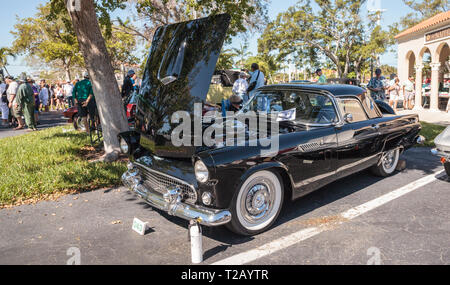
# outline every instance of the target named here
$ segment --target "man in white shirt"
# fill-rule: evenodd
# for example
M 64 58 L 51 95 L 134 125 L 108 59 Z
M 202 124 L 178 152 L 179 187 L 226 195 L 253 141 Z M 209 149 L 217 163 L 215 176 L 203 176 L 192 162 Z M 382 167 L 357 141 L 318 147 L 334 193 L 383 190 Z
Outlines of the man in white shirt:
M 248 83 L 246 79 L 245 80 L 246 74 L 242 72 L 241 72 L 239 76 L 239 79 L 234 82 L 232 90 L 233 94 L 235 94 L 239 96 L 245 101 L 249 100 L 248 99 L 246 95 L 248 86 Z
M 415 98 L 415 80 L 413 76 L 410 76 L 407 81 L 403 84 L 404 104 L 404 109 L 409 109 L 410 111 L 413 107 L 413 105 L 412 103 Z
M 63 88 L 65 98 L 69 106 L 69 108 L 73 106 L 73 96 L 72 94 L 73 90 L 73 86 L 70 81 L 66 81 L 68 82 L 64 85 L 64 90 Z
M 8 106 L 10 111 L 9 112 L 10 118 L 15 117 L 14 111 L 13 107 L 15 103 L 15 99 L 19 85 L 14 79 L 12 76 L 8 76 L 7 78 L 6 76 L 6 83 L 8 84 L 7 97 L 9 103 Z M 20 122 L 20 117 L 19 119 L 19 124 Z
M 49 98 L 49 94 L 48 89 L 47 89 L 45 80 L 41 80 L 40 83 L 41 91 L 40 89 L 39 97 L 41 104 L 40 108 L 44 107 L 46 112 L 50 111 L 49 110 L 48 104 Z
M 249 89 L 251 90 L 248 90 L 249 98 L 252 98 L 255 93 L 257 89 L 265 85 L 265 79 L 264 74 L 263 72 L 259 70 L 259 66 L 256 62 L 251 65 L 251 73 L 250 71 L 251 77 L 249 83 Z M 253 83 L 255 82 L 256 84 Z

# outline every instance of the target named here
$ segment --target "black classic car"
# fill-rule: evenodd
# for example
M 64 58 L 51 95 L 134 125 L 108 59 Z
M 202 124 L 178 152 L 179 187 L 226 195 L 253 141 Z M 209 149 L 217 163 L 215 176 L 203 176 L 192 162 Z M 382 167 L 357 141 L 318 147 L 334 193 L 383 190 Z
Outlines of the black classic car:
M 265 86 L 257 90 L 235 116 L 224 117 L 224 121 L 235 120 L 236 116 L 256 111 L 258 118 L 279 123 L 278 132 L 270 135 L 278 141 L 278 149 L 270 155 L 262 155 L 262 144 L 251 145 L 240 145 L 230 142 L 196 146 L 189 145 L 175 146 L 171 139 L 171 135 L 177 125 L 170 120 L 176 111 L 183 110 L 195 117 L 195 103 L 206 104 L 205 99 L 230 20 L 229 15 L 217 15 L 206 18 L 159 27 L 155 34 L 146 66 L 141 90 L 138 96 L 135 131 L 121 133 L 119 137 L 122 151 L 130 156 L 129 170 L 122 177 L 123 183 L 152 206 L 187 220 L 195 219 L 200 223 L 207 226 L 225 225 L 238 234 L 253 235 L 267 230 L 277 219 L 285 199 L 297 199 L 336 180 L 368 168 L 380 176 L 389 176 L 395 172 L 401 152 L 420 141 L 418 115 L 399 116 L 382 112 L 363 88 L 347 85 L 288 84 Z M 201 121 L 200 134 L 193 125 L 193 141 L 202 136 L 208 126 L 215 122 Z M 244 125 L 240 132 L 249 134 L 250 126 Z M 268 137 L 256 135 L 258 141 Z

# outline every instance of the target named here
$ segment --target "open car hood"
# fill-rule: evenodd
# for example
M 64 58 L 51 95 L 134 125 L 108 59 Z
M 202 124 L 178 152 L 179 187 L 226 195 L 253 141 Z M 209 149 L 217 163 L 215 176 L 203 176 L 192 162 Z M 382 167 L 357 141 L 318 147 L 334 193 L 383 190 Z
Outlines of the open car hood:
M 230 17 L 227 13 L 200 19 L 163 26 L 158 28 L 154 36 L 145 69 L 141 87 L 137 102 L 136 125 L 136 130 L 141 132 L 141 145 L 149 149 L 158 156 L 175 157 L 188 157 L 196 152 L 194 147 L 175 147 L 170 143 L 171 132 L 176 126 L 170 122 L 173 113 L 177 111 L 187 111 L 192 113 L 195 103 L 205 103 L 206 98 L 219 55 L 230 23 Z

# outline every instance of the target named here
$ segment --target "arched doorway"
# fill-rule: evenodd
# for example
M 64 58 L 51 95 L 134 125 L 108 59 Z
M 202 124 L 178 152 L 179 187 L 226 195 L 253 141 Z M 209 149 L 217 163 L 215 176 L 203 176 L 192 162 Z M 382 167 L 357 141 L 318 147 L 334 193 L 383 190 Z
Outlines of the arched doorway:
M 449 104 L 449 100 L 450 96 L 449 97 L 450 77 L 450 49 L 449 44 L 445 42 L 440 44 L 436 50 L 435 58 L 437 59 L 433 62 L 439 63 L 437 66 L 439 74 L 438 75 L 438 109 L 442 110 L 446 110 Z
M 417 85 L 420 82 L 421 97 L 422 107 L 429 109 L 430 107 L 431 85 L 431 69 L 432 55 L 430 49 L 427 47 L 423 47 L 419 55 L 418 63 L 416 73 L 417 71 L 417 76 L 416 80 L 417 80 L 416 88 L 417 90 Z
M 416 72 L 415 68 L 416 62 L 416 57 L 413 51 L 409 51 L 406 56 L 406 60 L 408 64 L 408 70 L 407 75 L 408 73 L 408 78 L 412 76 L 413 77 L 415 77 Z

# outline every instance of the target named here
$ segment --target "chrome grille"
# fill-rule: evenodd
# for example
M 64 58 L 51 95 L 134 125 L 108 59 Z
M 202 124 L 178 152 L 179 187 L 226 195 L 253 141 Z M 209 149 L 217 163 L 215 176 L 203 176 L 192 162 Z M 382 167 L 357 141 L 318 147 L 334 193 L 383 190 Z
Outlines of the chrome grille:
M 177 187 L 181 190 L 183 195 L 182 200 L 187 203 L 194 204 L 197 200 L 197 194 L 193 186 L 181 180 L 176 178 L 150 169 L 141 165 L 135 164 L 140 173 L 143 180 L 143 185 L 150 188 L 159 193 L 164 194 L 167 192 L 167 189 Z

